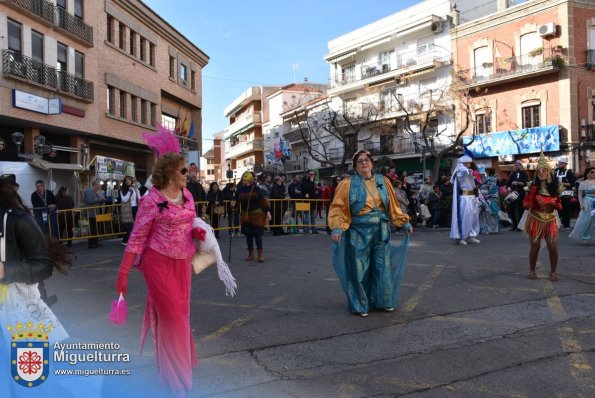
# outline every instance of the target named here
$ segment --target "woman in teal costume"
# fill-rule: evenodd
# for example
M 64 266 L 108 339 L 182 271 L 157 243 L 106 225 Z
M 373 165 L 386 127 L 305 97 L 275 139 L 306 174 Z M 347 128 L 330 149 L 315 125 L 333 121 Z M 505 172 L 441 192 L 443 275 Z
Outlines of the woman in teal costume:
M 352 158 L 356 174 L 341 181 L 337 188 L 330 208 L 328 220 L 334 246 L 333 265 L 346 295 L 350 311 L 363 317 L 367 316 L 370 308 L 381 309 L 388 312 L 393 311 L 397 304 L 398 293 L 407 256 L 408 237 L 413 231 L 408 216 L 401 211 L 390 181 L 385 176 L 372 174 L 374 162 L 370 152 L 361 149 Z M 390 224 L 403 228 L 408 234 L 398 246 L 391 246 Z
M 579 183 L 578 192 L 578 197 L 581 211 L 573 230 L 569 236 L 574 239 L 581 240 L 583 245 L 588 245 L 592 236 L 591 234 L 595 226 L 595 167 L 588 167 L 585 172 L 583 181 Z

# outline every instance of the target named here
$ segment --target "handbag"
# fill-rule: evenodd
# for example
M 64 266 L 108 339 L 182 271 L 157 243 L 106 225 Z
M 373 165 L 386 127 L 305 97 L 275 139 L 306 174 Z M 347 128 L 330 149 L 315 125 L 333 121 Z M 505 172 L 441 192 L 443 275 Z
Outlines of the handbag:
M 9 326 L 15 327 L 17 323 L 25 325 L 31 322 L 35 325 L 43 324 L 48 333 L 52 342 L 58 342 L 70 337 L 56 316 L 42 299 L 39 291 L 38 284 L 11 283 L 9 284 L 0 284 L 0 324 L 4 330 Z M 6 224 L 8 213 L 5 212 L 3 217 L 4 233 L 0 238 L 0 261 L 6 262 Z
M 211 250 L 206 252 L 198 252 L 194 254 L 192 258 L 193 273 L 198 274 L 217 262 L 217 259 L 215 255 Z
M 251 189 L 249 197 L 247 206 L 245 212 L 240 214 L 240 225 L 247 223 L 250 219 L 249 216 L 249 212 L 250 204 L 252 193 L 254 189 L 254 184 L 253 184 Z

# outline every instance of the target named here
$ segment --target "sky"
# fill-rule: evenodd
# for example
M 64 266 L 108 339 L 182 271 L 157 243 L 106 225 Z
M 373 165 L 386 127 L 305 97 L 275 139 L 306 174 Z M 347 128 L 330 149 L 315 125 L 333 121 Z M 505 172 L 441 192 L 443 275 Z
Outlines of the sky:
M 329 66 L 323 58 L 328 52 L 328 41 L 420 2 L 419 0 L 302 0 L 293 3 L 276 0 L 259 0 L 252 2 L 236 0 L 229 1 L 203 0 L 143 0 L 146 4 L 210 57 L 209 63 L 203 70 L 203 123 L 202 127 L 204 152 L 213 146 L 212 135 L 230 124 L 223 114 L 223 109 L 251 86 L 262 85 L 286 85 L 294 82 L 302 82 L 307 77 L 309 82 L 327 83 L 330 75 Z M 294 64 L 298 68 L 294 74 Z

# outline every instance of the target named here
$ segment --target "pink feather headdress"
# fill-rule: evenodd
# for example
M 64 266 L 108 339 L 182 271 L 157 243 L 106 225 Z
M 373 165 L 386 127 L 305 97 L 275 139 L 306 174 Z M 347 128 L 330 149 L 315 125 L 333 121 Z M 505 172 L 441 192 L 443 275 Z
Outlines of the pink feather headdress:
M 170 152 L 178 154 L 181 152 L 180 145 L 177 137 L 172 132 L 161 125 L 158 122 L 156 127 L 157 133 L 147 132 L 143 133 L 142 137 L 150 148 L 160 157 Z

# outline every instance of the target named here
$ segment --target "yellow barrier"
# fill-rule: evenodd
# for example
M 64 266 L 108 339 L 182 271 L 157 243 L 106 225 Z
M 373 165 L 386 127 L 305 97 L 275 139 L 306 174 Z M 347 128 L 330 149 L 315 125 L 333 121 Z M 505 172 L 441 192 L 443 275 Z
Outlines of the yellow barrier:
M 49 219 L 57 223 L 58 239 L 62 241 L 77 240 L 92 238 L 107 238 L 120 237 L 126 234 L 126 226 L 121 220 L 121 204 L 108 205 L 59 210 L 56 217 Z M 268 223 L 268 227 L 281 227 L 289 229 L 294 229 L 298 227 L 306 229 L 324 229 L 326 225 L 326 208 L 322 199 L 269 199 L 272 220 Z M 231 207 L 231 201 L 224 201 L 218 206 L 210 205 L 205 201 L 195 202 L 198 215 L 211 225 L 216 230 L 239 230 L 239 216 L 241 209 Z M 318 208 L 321 207 L 322 219 L 316 217 Z M 52 224 L 48 229 L 52 231 Z M 310 215 L 314 216 L 312 221 Z

